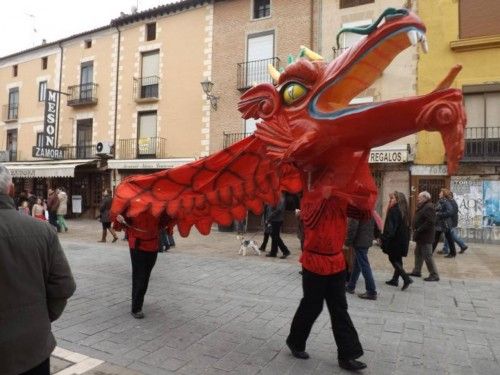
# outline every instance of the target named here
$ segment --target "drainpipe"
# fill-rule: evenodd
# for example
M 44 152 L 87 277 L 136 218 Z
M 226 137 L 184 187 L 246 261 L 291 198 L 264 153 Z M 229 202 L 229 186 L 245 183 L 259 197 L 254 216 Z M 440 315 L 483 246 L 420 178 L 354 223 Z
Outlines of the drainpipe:
M 117 140 L 117 116 L 118 94 L 119 72 L 120 57 L 121 35 L 121 31 L 117 24 L 116 27 L 118 34 L 117 55 L 116 53 L 117 59 L 116 69 L 115 86 L 115 92 L 114 125 L 114 136 L 113 141 L 114 153 L 114 157 L 116 160 Z M 113 189 L 116 185 L 116 171 L 114 168 L 112 172 L 113 174 Z
M 58 146 L 58 141 L 60 129 L 60 119 L 61 101 L 61 97 L 62 79 L 62 75 L 63 55 L 63 49 L 61 41 L 60 43 L 59 41 L 58 45 L 60 49 L 60 62 L 59 79 L 58 92 L 59 90 L 58 102 L 58 106 L 57 125 L 56 140 L 55 145 L 56 143 L 56 149 Z

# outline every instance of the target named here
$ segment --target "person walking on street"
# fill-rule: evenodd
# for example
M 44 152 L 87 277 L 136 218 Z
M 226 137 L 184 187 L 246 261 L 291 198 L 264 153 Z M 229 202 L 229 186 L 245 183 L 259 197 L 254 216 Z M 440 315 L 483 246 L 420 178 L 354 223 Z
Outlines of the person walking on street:
M 71 270 L 56 234 L 50 225 L 27 215 L 20 215 L 16 210 L 12 196 L 13 189 L 12 178 L 6 167 L 0 165 L 0 263 L 2 269 L 0 273 L 0 374 L 5 375 L 31 374 L 42 375 L 50 375 L 50 356 L 56 345 L 56 341 L 51 331 L 51 323 L 60 317 L 68 300 L 73 294 L 76 288 Z
M 277 257 L 278 247 L 282 253 L 281 259 L 285 259 L 291 254 L 289 250 L 285 244 L 280 236 L 281 228 L 284 220 L 285 202 L 285 195 L 283 192 L 278 203 L 275 207 L 267 206 L 268 210 L 266 214 L 266 226 L 270 223 L 272 228 L 271 235 L 271 250 L 269 254 L 266 254 L 266 257 Z
M 355 289 L 360 273 L 362 273 L 365 283 L 366 292 L 358 295 L 361 299 L 377 300 L 377 293 L 375 283 L 369 261 L 368 256 L 368 251 L 373 243 L 375 222 L 370 212 L 365 213 L 353 207 L 348 212 L 349 217 L 348 219 L 347 234 L 344 247 L 354 247 L 355 259 L 353 267 L 349 281 L 346 287 L 346 291 L 351 294 L 354 294 Z
M 65 215 L 67 215 L 67 207 L 68 197 L 63 188 L 58 188 L 56 191 L 58 199 L 59 199 L 59 205 L 56 211 L 57 215 L 57 222 L 59 227 L 61 231 L 63 230 L 67 233 L 68 229 L 65 219 Z
M 445 258 L 454 258 L 456 255 L 456 250 L 454 241 L 451 232 L 452 227 L 453 223 L 452 219 L 453 213 L 453 206 L 449 200 L 450 192 L 447 188 L 442 188 L 439 194 L 439 200 L 436 206 L 436 210 L 437 220 L 435 236 L 433 245 L 432 249 L 433 253 L 443 233 L 448 243 L 450 249 L 450 253 L 445 256 Z
M 451 204 L 453 209 L 452 222 L 451 235 L 455 243 L 459 245 L 460 249 L 460 254 L 464 253 L 468 248 L 468 247 L 458 234 L 457 228 L 458 226 L 458 216 L 459 210 L 458 205 L 453 196 L 453 192 L 450 191 L 449 200 Z M 444 241 L 444 245 L 442 250 L 437 252 L 439 254 L 445 254 L 445 255 L 449 253 L 449 247 L 448 242 L 445 237 Z
M 110 194 L 109 189 L 104 189 L 103 194 L 103 198 L 101 202 L 100 209 L 100 220 L 102 224 L 102 238 L 97 242 L 106 242 L 107 233 L 108 229 L 111 234 L 112 234 L 113 238 L 112 243 L 116 242 L 118 238 L 114 230 L 111 225 L 110 211 L 112 202 L 112 198 Z
M 141 319 L 145 317 L 143 310 L 144 299 L 148 286 L 151 273 L 156 262 L 160 245 L 160 230 L 167 227 L 167 231 L 170 231 L 174 223 L 166 215 L 162 215 L 158 218 L 152 217 L 146 213 L 142 213 L 132 218 L 119 215 L 113 218 L 113 226 L 118 230 L 125 229 L 127 235 L 130 251 L 132 270 L 132 298 L 131 315 L 137 319 Z
M 269 238 L 272 232 L 272 225 L 267 220 L 267 213 L 272 211 L 269 209 L 267 203 L 264 208 L 264 212 L 262 218 L 262 223 L 263 231 L 264 235 L 262 244 L 259 248 L 259 250 L 265 252 Z
M 417 196 L 417 207 L 413 222 L 413 238 L 416 243 L 415 254 L 415 262 L 413 270 L 410 274 L 410 276 L 421 277 L 421 271 L 424 260 L 429 273 L 429 277 L 423 279 L 426 281 L 439 281 L 439 277 L 436 265 L 433 258 L 432 249 L 432 244 L 434 240 L 435 232 L 436 213 L 432 202 L 430 193 L 423 191 Z
M 42 201 L 42 197 L 38 197 L 35 204 L 33 205 L 32 212 L 32 216 L 40 220 L 45 221 L 46 221 L 45 212 L 45 207 Z
M 393 278 L 385 283 L 394 286 L 398 286 L 399 277 L 402 277 L 403 281 L 402 290 L 406 290 L 413 281 L 405 271 L 403 267 L 403 262 L 402 258 L 407 256 L 410 238 L 409 233 L 410 221 L 407 201 L 405 195 L 400 192 L 396 191 L 390 194 L 390 198 L 383 231 L 381 238 L 381 247 L 383 252 L 387 254 L 391 263 L 394 268 Z
M 56 193 L 53 189 L 48 189 L 47 208 L 49 215 L 49 223 L 56 228 L 57 231 L 60 232 L 60 229 L 57 220 L 57 210 L 59 206 L 59 200 Z

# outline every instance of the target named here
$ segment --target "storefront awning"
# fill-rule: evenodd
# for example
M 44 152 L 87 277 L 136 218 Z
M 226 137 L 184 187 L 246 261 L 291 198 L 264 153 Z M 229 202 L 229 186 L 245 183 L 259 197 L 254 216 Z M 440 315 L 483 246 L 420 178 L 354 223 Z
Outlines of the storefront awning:
M 108 160 L 108 169 L 131 169 L 135 170 L 144 169 L 167 169 L 177 167 L 196 160 L 194 158 L 171 158 L 167 159 L 140 159 L 118 160 Z
M 14 178 L 28 178 L 51 177 L 74 177 L 76 167 L 80 165 L 95 163 L 95 160 L 85 160 L 81 159 L 79 160 L 62 160 L 25 163 L 18 162 L 10 163 L 3 163 L 2 165 L 6 167 Z

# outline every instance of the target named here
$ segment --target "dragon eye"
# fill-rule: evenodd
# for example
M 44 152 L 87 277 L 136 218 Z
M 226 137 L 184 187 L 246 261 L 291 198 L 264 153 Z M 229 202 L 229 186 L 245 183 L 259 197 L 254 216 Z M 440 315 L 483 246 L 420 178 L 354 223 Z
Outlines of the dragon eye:
M 302 85 L 298 83 L 291 83 L 285 87 L 283 91 L 283 99 L 286 105 L 290 105 L 297 101 L 307 94 L 307 88 Z

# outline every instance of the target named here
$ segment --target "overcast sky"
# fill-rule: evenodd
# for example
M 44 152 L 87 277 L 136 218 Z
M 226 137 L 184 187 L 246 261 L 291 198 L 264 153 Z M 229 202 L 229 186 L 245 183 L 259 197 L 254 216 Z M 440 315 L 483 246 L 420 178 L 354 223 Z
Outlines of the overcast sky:
M 78 33 L 109 24 L 110 20 L 119 16 L 120 12 L 131 13 L 131 6 L 138 6 L 138 10 L 142 11 L 156 6 L 179 1 L 177 0 L 86 0 L 82 1 L 72 0 L 8 0 L 3 2 L 0 14 L 0 23 L 2 32 L 0 38 L 0 57 L 41 44 L 42 38 L 50 42 Z

